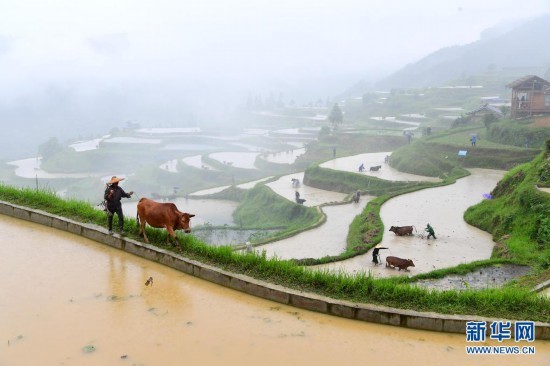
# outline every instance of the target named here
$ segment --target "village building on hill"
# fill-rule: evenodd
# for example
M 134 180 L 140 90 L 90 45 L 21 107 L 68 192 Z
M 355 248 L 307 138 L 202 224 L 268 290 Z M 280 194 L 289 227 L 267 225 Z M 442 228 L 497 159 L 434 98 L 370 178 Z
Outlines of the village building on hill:
M 466 118 L 473 123 L 481 122 L 488 116 L 492 115 L 496 119 L 503 119 L 504 115 L 501 109 L 492 105 L 485 103 L 484 105 L 476 109 L 466 113 Z
M 505 86 L 512 89 L 511 107 L 510 111 L 511 117 L 517 119 L 529 117 L 537 115 L 550 114 L 550 82 L 535 75 L 528 75 L 517 80 Z

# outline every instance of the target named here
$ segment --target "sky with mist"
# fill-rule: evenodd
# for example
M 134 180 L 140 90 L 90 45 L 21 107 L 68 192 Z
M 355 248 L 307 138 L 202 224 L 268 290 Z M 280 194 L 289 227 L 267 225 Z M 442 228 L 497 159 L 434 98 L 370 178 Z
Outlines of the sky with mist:
M 200 0 L 195 1 L 161 0 L 150 1 L 134 0 L 0 0 L 0 122 L 16 124 L 31 120 L 44 126 L 63 120 L 81 131 L 94 124 L 121 124 L 128 120 L 154 124 L 173 124 L 182 119 L 195 122 L 200 119 L 200 110 L 213 110 L 213 100 L 222 114 L 246 100 L 247 93 L 276 93 L 303 103 L 338 94 L 361 79 L 375 81 L 409 63 L 414 62 L 439 48 L 477 41 L 483 30 L 504 22 L 524 20 L 550 12 L 550 2 L 546 0 L 450 0 L 442 1 L 420 0 L 390 0 L 375 2 L 360 0 L 281 0 L 277 1 L 251 0 Z

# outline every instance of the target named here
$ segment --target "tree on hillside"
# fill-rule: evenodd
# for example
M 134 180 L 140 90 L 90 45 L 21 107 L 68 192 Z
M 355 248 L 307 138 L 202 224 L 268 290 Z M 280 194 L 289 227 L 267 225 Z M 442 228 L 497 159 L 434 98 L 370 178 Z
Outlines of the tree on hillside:
M 57 154 L 63 151 L 64 147 L 61 145 L 56 137 L 52 137 L 47 141 L 38 146 L 38 151 L 39 155 L 41 155 L 44 160 L 47 160 Z
M 338 104 L 335 104 L 331 111 L 329 116 L 329 120 L 334 126 L 335 127 L 340 124 L 343 123 L 344 117 L 342 112 Z
M 498 121 L 498 118 L 493 114 L 488 114 L 484 116 L 483 117 L 483 122 L 487 130 L 489 130 L 491 124 Z

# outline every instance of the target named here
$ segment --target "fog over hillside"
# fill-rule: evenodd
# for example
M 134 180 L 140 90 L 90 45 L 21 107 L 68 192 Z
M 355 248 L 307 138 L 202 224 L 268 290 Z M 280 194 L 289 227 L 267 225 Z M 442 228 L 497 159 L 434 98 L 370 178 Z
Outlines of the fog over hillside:
M 376 84 L 378 88 L 411 87 L 423 87 L 439 85 L 449 80 L 491 70 L 500 70 L 510 68 L 537 68 L 543 72 L 550 68 L 550 48 L 546 45 L 550 44 L 550 14 L 546 14 L 532 20 L 521 23 L 508 24 L 504 27 L 496 27 L 483 32 L 480 40 L 466 45 L 447 47 L 434 52 L 417 62 L 410 64 Z
M 484 31 L 504 21 L 522 21 L 550 11 L 550 4 L 544 0 L 529 0 L 516 4 L 492 0 L 482 2 L 471 0 L 441 2 L 425 0 L 414 2 L 391 0 L 381 3 L 369 3 L 357 0 L 289 1 L 204 0 L 199 2 L 122 0 L 116 2 L 101 0 L 91 2 L 22 0 L 0 3 L 0 123 L 10 131 L 1 135 L 0 159 L 11 159 L 36 154 L 37 145 L 54 136 L 62 140 L 101 135 L 116 127 L 120 128 L 130 121 L 146 126 L 224 126 L 238 122 L 233 113 L 243 106 L 249 96 L 265 98 L 272 94 L 299 105 L 334 97 L 361 79 L 370 84 L 441 48 L 475 42 Z

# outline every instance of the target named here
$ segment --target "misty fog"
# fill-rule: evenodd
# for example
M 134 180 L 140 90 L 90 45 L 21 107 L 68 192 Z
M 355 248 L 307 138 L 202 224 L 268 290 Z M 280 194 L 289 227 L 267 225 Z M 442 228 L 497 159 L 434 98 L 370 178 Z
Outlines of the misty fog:
M 408 2 L 398 0 L 375 3 L 352 0 L 340 1 L 213 1 L 180 2 L 176 1 L 100 1 L 88 2 L 58 1 L 54 3 L 33 0 L 1 2 L 0 12 L 0 122 L 10 133 L 3 133 L 0 157 L 12 159 L 36 155 L 38 144 L 56 136 L 60 141 L 98 136 L 132 121 L 147 127 L 174 126 L 208 126 L 234 123 L 233 113 L 244 105 L 249 95 L 267 98 L 269 94 L 282 95 L 286 103 L 306 104 L 321 99 L 335 100 L 355 84 L 368 85 L 440 48 L 473 42 L 504 25 L 521 21 L 550 11 L 549 2 L 530 0 L 520 4 L 497 1 Z

